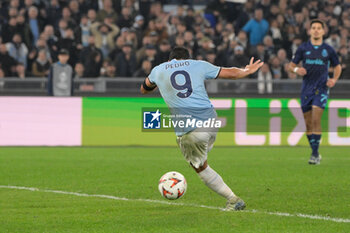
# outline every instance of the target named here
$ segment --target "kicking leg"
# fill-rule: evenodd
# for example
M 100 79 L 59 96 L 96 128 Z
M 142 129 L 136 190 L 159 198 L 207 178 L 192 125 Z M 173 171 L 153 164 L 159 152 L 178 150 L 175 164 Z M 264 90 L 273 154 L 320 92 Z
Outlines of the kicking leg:
M 245 205 L 244 201 L 235 195 L 232 191 L 225 183 L 220 175 L 208 165 L 207 160 L 207 153 L 212 147 L 216 137 L 215 131 L 210 133 L 193 131 L 189 133 L 182 136 L 183 137 L 178 137 L 177 142 L 186 160 L 187 160 L 197 173 L 206 186 L 213 190 L 213 191 L 227 199 L 227 203 L 226 210 L 240 210 L 244 209 Z
M 208 187 L 214 191 L 215 192 L 227 199 L 226 209 L 224 210 L 242 210 L 245 208 L 245 204 L 243 200 L 236 196 L 233 192 L 225 183 L 220 175 L 207 164 L 206 160 L 203 165 L 198 167 L 199 168 L 194 167 L 191 163 L 191 165 L 197 173 L 201 179 L 206 185 Z

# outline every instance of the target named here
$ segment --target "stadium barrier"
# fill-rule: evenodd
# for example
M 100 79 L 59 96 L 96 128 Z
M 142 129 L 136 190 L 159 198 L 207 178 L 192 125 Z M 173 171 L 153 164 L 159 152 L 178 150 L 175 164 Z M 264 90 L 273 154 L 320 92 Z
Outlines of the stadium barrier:
M 281 96 L 286 95 L 289 97 L 298 97 L 300 93 L 302 79 L 293 80 L 289 79 L 284 79 L 268 81 L 260 81 L 256 79 L 245 79 L 233 80 L 217 79 L 215 80 L 206 80 L 206 87 L 209 94 L 216 96 L 227 96 L 238 95 L 240 96 L 245 95 L 264 97 L 262 96 L 272 94 Z M 140 95 L 139 88 L 145 78 L 124 77 L 112 78 L 99 77 L 101 78 L 74 78 L 74 91 L 75 95 L 82 96 L 136 96 Z M 28 77 L 24 79 L 18 78 L 0 78 L 0 95 L 7 96 L 19 95 L 42 96 L 47 94 L 46 86 L 47 82 L 47 78 L 40 78 Z M 337 82 L 336 86 L 332 89 L 331 93 L 333 97 L 342 98 L 349 98 L 350 80 L 342 80 L 342 79 Z
M 162 98 L 130 98 L 90 97 L 69 97 L 65 98 L 47 97 L 0 97 L 0 146 L 128 146 L 132 145 L 147 146 L 176 146 L 174 132 L 166 132 L 154 130 L 150 131 L 144 131 L 143 108 L 157 110 L 167 108 Z M 229 129 L 220 131 L 217 138 L 216 145 L 223 146 L 271 145 L 278 146 L 304 146 L 308 145 L 305 135 L 305 126 L 302 120 L 299 101 L 295 99 L 274 99 L 262 98 L 256 99 L 242 98 L 238 99 L 226 98 L 213 98 L 212 103 L 217 108 L 218 118 L 223 119 Z M 350 146 L 350 99 L 331 99 L 324 114 L 322 124 L 324 132 L 322 139 L 322 145 L 343 146 Z

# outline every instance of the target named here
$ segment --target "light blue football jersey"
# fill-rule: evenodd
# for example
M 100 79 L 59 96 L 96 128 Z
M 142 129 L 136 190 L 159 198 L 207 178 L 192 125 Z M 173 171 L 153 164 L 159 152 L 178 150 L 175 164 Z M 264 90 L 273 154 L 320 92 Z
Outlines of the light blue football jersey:
M 217 78 L 221 68 L 204 61 L 190 60 L 192 59 L 184 60 L 179 60 L 173 59 L 173 60 L 163 63 L 153 68 L 149 76 L 150 81 L 158 86 L 160 92 L 164 100 L 172 112 L 172 114 L 185 114 L 201 120 L 205 120 L 209 118 L 216 118 L 216 113 L 210 101 L 206 91 L 204 81 L 207 79 L 213 79 Z M 175 127 L 175 133 L 179 136 L 194 129 L 195 128 L 177 129 Z

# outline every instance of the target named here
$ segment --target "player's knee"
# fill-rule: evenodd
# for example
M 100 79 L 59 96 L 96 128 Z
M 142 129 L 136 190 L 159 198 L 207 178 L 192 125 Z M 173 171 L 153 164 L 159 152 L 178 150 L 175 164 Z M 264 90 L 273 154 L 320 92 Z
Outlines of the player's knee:
M 313 126 L 312 122 L 306 122 L 306 131 L 308 132 L 312 132 L 313 130 Z
M 206 161 L 202 164 L 204 165 L 202 165 L 197 168 L 191 163 L 191 165 L 196 172 L 199 173 L 206 169 L 208 166 L 207 161 Z
M 321 122 L 319 121 L 314 121 L 312 125 L 313 131 L 319 131 L 321 128 Z

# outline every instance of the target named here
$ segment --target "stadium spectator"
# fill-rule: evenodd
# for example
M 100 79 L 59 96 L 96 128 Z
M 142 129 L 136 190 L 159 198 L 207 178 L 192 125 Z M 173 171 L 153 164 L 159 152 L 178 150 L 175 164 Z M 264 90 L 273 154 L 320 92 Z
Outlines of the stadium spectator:
M 269 25 L 269 24 L 263 17 L 263 10 L 261 9 L 256 9 L 254 12 L 254 18 L 248 21 L 246 25 L 242 29 L 249 34 L 249 38 L 251 46 L 255 46 L 260 43 L 261 43 L 264 37 L 268 31 Z
M 295 53 L 297 49 L 301 44 L 302 43 L 302 39 L 299 37 L 295 37 L 294 39 L 293 37 L 292 43 L 288 52 L 288 57 L 291 58 L 294 53 L 295 55 Z
M 106 67 L 106 71 L 104 77 L 115 78 L 116 76 L 116 68 L 112 63 L 108 62 Z
M 193 30 L 193 25 L 195 13 L 194 9 L 191 7 L 189 7 L 186 12 L 186 15 L 183 20 L 185 24 L 187 29 L 189 30 Z
M 242 68 L 247 64 L 249 63 L 249 59 L 244 53 L 244 48 L 242 46 L 238 45 L 234 47 L 234 56 L 229 59 L 227 64 L 228 66 L 232 66 L 235 65 L 237 67 Z
M 121 14 L 118 19 L 117 24 L 119 27 L 120 28 L 126 27 L 129 28 L 132 26 L 133 22 L 133 20 L 131 14 L 130 9 L 126 7 L 123 7 L 121 13 Z
M 271 36 L 267 35 L 266 37 L 265 35 L 263 42 L 265 46 L 265 50 L 267 54 L 269 57 L 276 54 L 276 49 Z
M 69 54 L 70 54 L 68 63 L 73 67 L 74 67 L 77 60 L 77 57 L 79 53 L 79 50 L 77 46 L 77 42 L 73 31 L 71 28 L 67 28 L 65 31 L 64 36 L 58 40 L 58 46 L 60 49 L 64 49 L 68 50 Z
M 111 17 L 114 23 L 117 22 L 118 18 L 118 14 L 114 11 L 113 6 L 112 0 L 104 0 L 103 3 L 103 8 L 98 11 L 96 18 L 96 20 L 100 22 L 101 23 L 103 23 L 106 17 Z
M 59 19 L 58 27 L 56 33 L 57 37 L 60 38 L 64 37 L 65 36 L 65 32 L 68 27 L 68 26 L 67 22 L 63 19 L 61 19 L 60 21 Z
M 80 22 L 81 17 L 81 13 L 79 7 L 79 2 L 76 0 L 71 0 L 69 3 L 68 8 L 70 11 L 71 17 L 76 23 Z
M 153 2 L 150 7 L 148 14 L 148 19 L 153 19 L 162 18 L 164 15 L 163 9 L 161 3 L 157 1 L 155 2 Z
M 273 41 L 272 42 L 276 48 L 277 49 L 281 48 L 282 46 L 283 40 L 282 33 L 279 27 L 278 28 L 278 24 L 277 20 L 272 20 L 271 23 L 271 25 L 268 33 L 271 37 Z
M 194 39 L 194 36 L 192 31 L 186 31 L 184 34 L 184 46 L 191 49 L 192 51 L 193 49 L 193 53 L 196 53 L 198 49 L 198 45 L 197 40 Z
M 67 22 L 67 25 L 68 27 L 73 29 L 76 28 L 77 24 L 80 21 L 76 22 L 74 18 L 72 18 L 71 12 L 69 8 L 68 7 L 64 7 L 62 10 L 62 19 Z
M 273 89 L 272 80 L 272 75 L 268 64 L 264 64 L 258 72 L 258 77 L 257 75 L 258 83 L 258 92 L 259 94 L 272 93 L 272 87 Z
M 52 60 L 52 56 L 51 53 L 55 54 L 57 53 L 56 51 L 58 49 L 56 48 L 52 48 L 52 50 L 49 46 L 48 48 L 47 42 L 44 38 L 43 36 L 43 38 L 39 38 L 37 42 L 36 43 L 35 48 L 34 48 L 36 51 L 43 50 L 47 53 L 46 54 L 47 59 L 51 61 Z M 53 50 L 55 49 L 56 49 L 56 50 Z M 35 55 L 37 55 L 36 53 Z
M 126 42 L 133 44 L 133 48 L 136 49 L 138 48 L 138 41 L 137 37 L 136 32 L 132 27 L 130 30 L 129 28 L 129 31 L 126 36 Z
M 281 62 L 277 56 L 273 56 L 275 57 L 271 57 L 271 72 L 274 80 L 275 79 L 282 79 L 286 77 L 287 77 L 285 73 L 284 67 L 281 63 Z
M 17 33 L 17 19 L 16 17 L 12 17 L 8 20 L 7 24 L 3 25 L 2 30 L 2 32 L 6 32 L 7 33 L 2 33 L 2 37 L 3 43 L 6 43 L 12 41 L 13 36 Z
M 207 52 L 205 56 L 204 60 L 210 62 L 208 63 L 215 64 L 216 66 L 217 62 L 217 56 L 214 50 L 211 50 Z
M 28 10 L 29 25 L 32 35 L 33 41 L 32 39 L 33 46 L 39 38 L 40 34 L 41 30 L 42 32 L 43 23 L 38 17 L 38 9 L 34 6 L 30 6 Z
M 174 44 L 175 42 L 176 37 L 180 35 L 180 36 L 184 36 L 184 34 L 186 31 L 186 25 L 184 23 L 180 22 L 179 21 L 176 25 L 177 26 L 173 29 L 176 29 L 172 32 L 171 33 L 173 34 L 169 34 L 170 36 L 169 35 L 169 40 L 171 44 Z M 170 29 L 171 31 L 171 27 L 168 27 L 168 34 Z
M 120 36 L 118 37 L 117 38 L 115 43 L 115 48 L 110 52 L 108 56 L 109 58 L 109 60 L 113 61 L 115 60 L 117 55 L 122 52 L 122 48 L 123 46 L 126 42 L 124 38 Z
M 58 26 L 58 22 L 60 18 L 61 14 L 61 8 L 58 0 L 51 0 L 49 5 L 48 6 L 46 10 L 47 20 L 48 25 L 53 25 L 51 26 L 57 27 Z
M 95 38 L 95 44 L 97 48 L 101 49 L 104 58 L 108 57 L 108 52 L 114 49 L 115 45 L 114 38 L 119 32 L 119 28 L 115 25 L 109 21 L 113 18 L 108 18 L 111 16 L 108 16 L 104 22 L 104 23 L 97 22 L 93 24 L 92 24 L 90 29 L 92 33 L 92 34 Z
M 338 30 L 334 29 L 336 30 L 332 30 L 330 34 L 330 37 L 325 40 L 325 43 L 329 44 L 330 46 L 334 48 L 334 50 L 338 51 L 341 45 L 340 42 L 341 40 L 339 34 L 340 34 Z
M 0 44 L 0 62 L 1 66 L 0 68 L 3 70 L 5 77 L 10 77 L 15 73 L 16 65 L 17 63 L 15 59 L 11 57 L 8 53 L 7 46 L 4 44 Z
M 93 9 L 89 9 L 87 15 L 88 19 L 88 23 L 91 25 L 96 22 L 97 22 L 97 14 L 95 10 Z
M 184 36 L 179 35 L 177 37 L 176 35 L 175 42 L 174 46 L 184 46 L 185 45 L 185 41 L 183 37 Z M 208 37 L 207 40 L 210 40 Z
M 342 73 L 341 78 L 344 79 L 350 79 L 350 57 L 349 50 L 346 46 L 342 46 L 339 51 L 340 59 L 341 59 L 342 69 Z
M 3 69 L 0 68 L 0 89 L 3 89 L 5 85 L 5 81 L 3 80 L 2 80 L 5 76 L 5 74 L 3 70 Z
M 169 42 L 167 40 L 163 40 L 160 44 L 159 46 L 159 50 L 156 55 L 155 61 L 155 65 L 158 65 L 166 61 L 168 61 L 171 50 L 171 46 Z
M 285 50 L 286 49 L 279 49 L 277 53 L 277 56 L 282 65 L 284 66 L 284 65 L 289 63 L 291 61 L 287 58 L 287 54 Z
M 177 27 L 180 22 L 180 20 L 178 16 L 176 15 L 172 15 L 171 17 L 170 15 L 169 21 L 168 21 L 166 26 L 167 28 L 167 32 L 169 36 L 169 37 L 173 37 L 177 32 Z
M 15 77 L 17 77 L 21 79 L 25 79 L 28 75 L 26 71 L 26 69 L 24 65 L 25 64 L 19 63 L 16 66 L 16 70 Z
M 59 61 L 51 66 L 48 78 L 48 95 L 53 96 L 72 96 L 73 94 L 73 72 L 72 67 L 68 64 L 69 56 L 69 51 L 65 49 L 61 49 L 59 52 L 58 57 Z
M 168 39 L 168 34 L 167 29 L 164 23 L 164 19 L 158 18 L 157 20 L 156 18 L 155 25 L 155 32 L 157 33 L 158 37 L 157 42 L 159 42 L 164 39 Z
M 85 69 L 83 64 L 79 62 L 77 63 L 76 64 L 74 70 L 74 79 L 83 78 L 84 78 L 84 69 Z
M 252 1 L 246 1 L 243 7 L 242 6 L 239 12 L 236 20 L 234 24 L 235 31 L 237 32 L 241 30 L 245 24 L 249 21 L 250 17 L 253 13 L 253 5 Z
M 143 60 L 147 60 L 151 62 L 151 67 L 153 68 L 156 64 L 156 59 L 157 49 L 154 45 L 150 44 L 145 46 L 147 47 L 146 48 L 144 57 L 141 58 L 141 63 Z M 141 67 L 141 64 L 139 64 L 138 67 Z
M 91 26 L 88 17 L 85 15 L 83 15 L 80 20 L 80 24 L 79 27 L 76 28 L 75 33 L 77 35 L 77 39 L 78 43 L 82 45 L 82 47 L 86 47 L 89 46 L 90 27 Z
M 256 47 L 256 51 L 254 55 L 254 57 L 261 60 L 262 61 L 267 62 L 269 61 L 269 57 L 264 44 L 258 44 Z
M 204 58 L 208 52 L 212 50 L 215 47 L 212 41 L 209 37 L 203 37 L 199 42 L 199 47 L 197 55 L 199 55 Z M 176 46 L 183 46 L 183 43 L 182 45 L 177 43 L 176 42 Z M 180 38 L 182 38 L 181 36 Z
M 22 39 L 20 34 L 15 34 L 13 37 L 12 42 L 10 42 L 6 43 L 7 50 L 10 56 L 15 59 L 18 63 L 22 63 L 26 69 L 27 65 L 27 61 L 28 49 L 26 45 L 22 42 Z
M 47 57 L 47 54 L 45 50 L 41 50 L 38 52 L 38 56 L 34 63 L 32 65 L 32 75 L 36 77 L 47 77 L 49 73 L 50 66 L 50 62 Z
M 80 61 L 86 68 L 87 64 L 87 63 L 91 56 L 95 51 L 99 53 L 102 57 L 102 53 L 100 49 L 96 47 L 95 42 L 95 37 L 93 36 L 89 36 L 88 41 L 88 46 L 83 48 L 80 54 L 79 62 Z
M 152 63 L 148 60 L 143 60 L 141 66 L 141 68 L 136 71 L 133 75 L 133 77 L 147 77 L 149 75 L 152 68 Z
M 267 19 L 269 22 L 273 22 L 272 21 L 277 19 L 277 17 L 281 12 L 280 8 L 275 4 L 272 4 L 270 8 L 269 14 Z
M 152 40 L 150 36 L 145 36 L 144 38 L 143 36 L 142 46 L 136 53 L 136 58 L 138 63 L 136 64 L 140 64 L 141 62 L 141 60 L 145 55 L 146 46 L 150 44 L 155 45 L 155 43 L 152 43 Z
M 121 0 L 117 0 L 114 5 L 117 5 L 116 2 L 120 2 L 118 4 L 119 9 L 115 10 L 120 14 L 121 12 L 123 7 L 128 8 L 130 12 L 132 18 L 135 18 L 138 12 L 137 8 L 139 8 L 139 6 L 137 6 L 137 4 L 135 0 L 126 0 L 123 2 L 123 6 L 121 3 Z
M 138 45 L 139 46 L 138 49 L 140 48 L 142 44 L 142 40 L 144 32 L 143 33 L 144 25 L 145 21 L 143 16 L 142 15 L 138 15 L 135 17 L 135 21 L 132 28 L 134 29 L 137 37 Z
M 28 24 L 25 19 L 24 15 L 19 15 L 16 17 L 17 21 L 17 31 L 21 36 L 23 41 L 28 48 L 31 46 L 32 46 L 32 37 L 31 30 Z
M 103 58 L 99 52 L 97 51 L 95 51 L 91 53 L 84 66 L 84 77 L 95 78 L 100 76 L 100 72 L 103 62 Z
M 246 50 L 247 48 L 248 50 L 249 46 L 247 35 L 246 32 L 242 30 L 243 31 L 239 31 L 238 35 L 235 37 L 235 41 Z
M 122 48 L 122 52 L 117 55 L 115 62 L 115 66 L 118 67 L 116 74 L 119 77 L 131 77 L 136 69 L 137 65 L 136 61 L 136 57 L 132 47 L 133 47 L 133 45 L 129 43 L 125 43 Z

